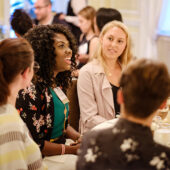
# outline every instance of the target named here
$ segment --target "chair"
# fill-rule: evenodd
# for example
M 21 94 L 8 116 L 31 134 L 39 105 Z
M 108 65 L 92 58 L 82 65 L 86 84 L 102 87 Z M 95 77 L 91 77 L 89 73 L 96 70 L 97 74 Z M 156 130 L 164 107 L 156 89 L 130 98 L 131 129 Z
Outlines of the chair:
M 72 84 L 70 86 L 67 91 L 67 96 L 70 102 L 69 103 L 69 123 L 74 129 L 78 131 L 79 130 L 79 126 L 80 112 L 78 99 L 77 90 L 77 80 L 72 80 Z

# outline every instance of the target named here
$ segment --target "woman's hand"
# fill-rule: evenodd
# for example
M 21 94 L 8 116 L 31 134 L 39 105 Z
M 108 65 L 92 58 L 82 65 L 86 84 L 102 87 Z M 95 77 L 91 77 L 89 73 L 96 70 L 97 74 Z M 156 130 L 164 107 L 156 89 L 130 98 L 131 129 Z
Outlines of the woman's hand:
M 74 154 L 76 155 L 77 153 L 77 151 L 80 147 L 80 143 L 73 143 L 69 146 L 67 147 L 70 147 L 70 151 L 72 151 L 69 153 Z
M 71 139 L 75 141 L 76 142 L 80 137 L 81 136 L 79 132 L 78 132 L 69 125 L 66 130 L 66 137 Z
M 72 77 L 78 77 L 79 73 L 79 72 L 78 68 L 77 70 L 75 70 L 71 73 Z

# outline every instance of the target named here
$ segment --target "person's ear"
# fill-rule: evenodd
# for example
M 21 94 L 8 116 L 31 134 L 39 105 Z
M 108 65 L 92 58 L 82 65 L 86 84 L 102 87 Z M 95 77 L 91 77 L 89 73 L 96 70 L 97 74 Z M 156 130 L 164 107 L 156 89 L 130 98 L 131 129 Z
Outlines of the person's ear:
M 21 74 L 22 74 L 23 79 L 27 79 L 28 75 L 29 75 L 30 69 L 28 66 Z
M 160 105 L 159 109 L 161 109 L 165 108 L 167 101 L 166 99 L 165 101 L 162 101 L 164 102 Z
M 15 34 L 19 39 L 21 37 L 20 34 L 19 35 L 16 31 Z
M 117 101 L 120 105 L 124 103 L 124 101 L 123 94 L 121 89 L 119 89 L 117 93 Z

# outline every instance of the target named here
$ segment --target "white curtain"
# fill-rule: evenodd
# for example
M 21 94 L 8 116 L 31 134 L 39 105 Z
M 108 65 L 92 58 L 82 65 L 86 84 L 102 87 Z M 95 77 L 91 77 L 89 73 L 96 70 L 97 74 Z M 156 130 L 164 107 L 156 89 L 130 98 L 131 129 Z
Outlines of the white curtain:
M 145 43 L 145 49 L 146 49 L 145 53 L 145 57 L 149 58 L 153 58 L 156 59 L 157 57 L 157 33 L 159 20 L 162 7 L 164 0 L 149 0 L 148 3 L 148 15 L 146 19 L 147 20 L 146 29 L 145 28 L 147 37 L 146 38 L 146 42 L 142 42 Z

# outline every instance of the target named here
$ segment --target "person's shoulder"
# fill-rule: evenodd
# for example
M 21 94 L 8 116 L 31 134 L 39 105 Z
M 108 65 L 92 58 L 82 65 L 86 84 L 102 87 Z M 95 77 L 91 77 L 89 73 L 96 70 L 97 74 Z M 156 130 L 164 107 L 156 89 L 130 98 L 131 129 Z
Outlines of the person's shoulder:
M 95 46 L 96 47 L 99 43 L 99 37 L 95 36 L 93 36 L 90 41 L 90 46 Z
M 80 69 L 80 72 L 86 71 L 93 72 L 98 68 L 100 68 L 101 67 L 99 61 L 97 59 L 93 59 L 93 60 L 89 62 Z
M 155 142 L 154 148 L 156 152 L 157 150 L 158 155 L 160 153 L 164 153 L 168 154 L 169 158 L 170 156 L 170 148 Z
M 99 42 L 99 37 L 95 35 L 91 38 L 91 40 L 89 41 L 94 42 Z
M 60 18 L 61 13 L 55 13 L 53 14 L 54 16 L 52 23 L 53 24 L 61 24 L 65 26 L 69 29 L 71 30 L 70 26 L 69 25 L 65 20 L 61 19 Z
M 112 131 L 113 127 L 111 127 L 106 129 L 100 130 L 94 130 L 87 132 L 83 138 L 85 138 L 85 140 L 90 139 L 92 138 L 97 140 L 100 139 L 101 141 L 101 136 L 104 136 L 103 140 L 104 139 L 108 138 L 112 135 Z
M 33 19 L 33 23 L 36 25 L 38 25 L 38 21 L 35 17 L 35 19 Z

